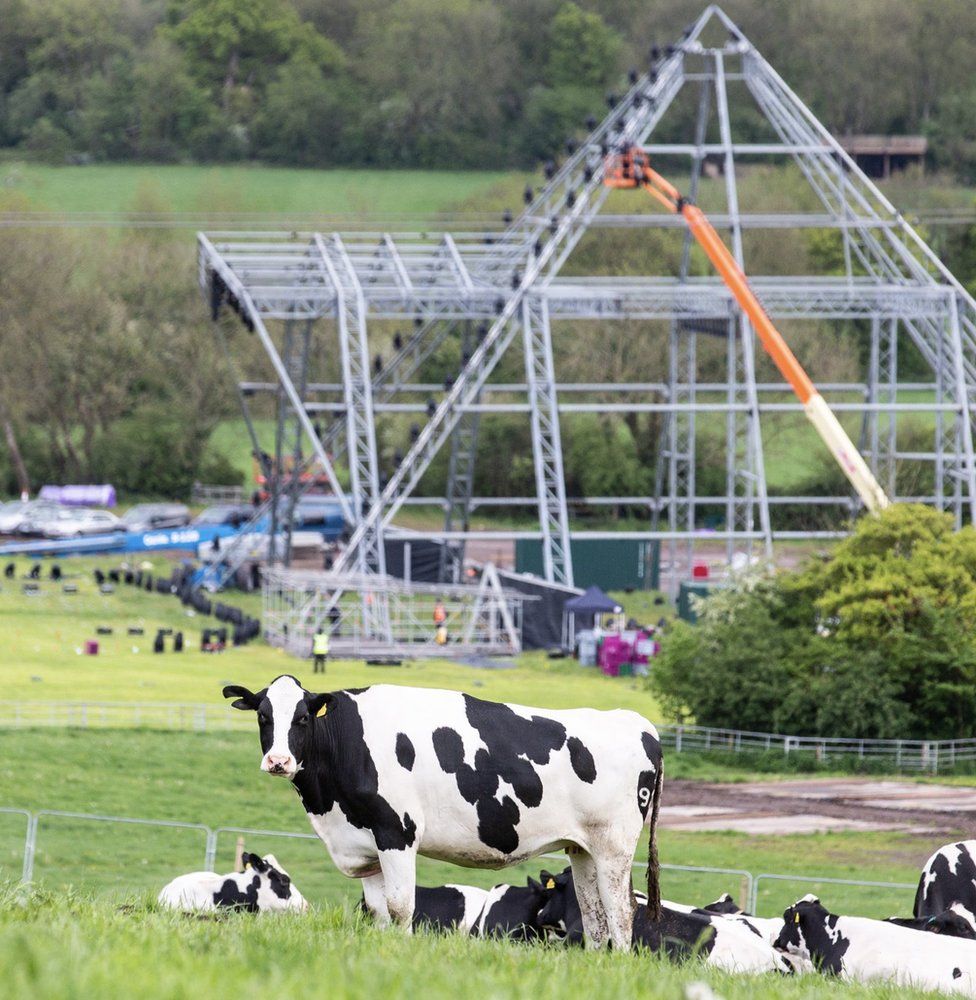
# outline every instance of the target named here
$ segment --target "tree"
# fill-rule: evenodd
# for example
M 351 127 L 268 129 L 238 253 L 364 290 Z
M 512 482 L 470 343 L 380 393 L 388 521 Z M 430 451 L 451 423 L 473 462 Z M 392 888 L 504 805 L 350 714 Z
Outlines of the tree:
M 559 9 L 552 22 L 548 57 L 546 62 L 545 83 L 551 87 L 601 88 L 609 82 L 618 70 L 622 46 L 619 35 L 605 24 L 599 14 L 584 11 L 573 2 L 567 2 Z
M 927 739 L 968 737 L 976 726 L 976 528 L 954 531 L 950 516 L 918 505 L 898 504 L 877 517 L 865 517 L 829 558 L 751 586 L 737 586 L 706 600 L 697 627 L 682 626 L 666 639 L 661 667 L 652 681 L 672 712 L 689 714 L 704 724 L 818 735 Z
M 186 54 L 190 72 L 213 96 L 218 97 L 225 112 L 239 115 L 251 109 L 278 67 L 299 54 L 324 71 L 337 69 L 343 62 L 341 50 L 309 24 L 300 20 L 294 8 L 284 0 L 181 0 L 170 7 L 168 36 Z

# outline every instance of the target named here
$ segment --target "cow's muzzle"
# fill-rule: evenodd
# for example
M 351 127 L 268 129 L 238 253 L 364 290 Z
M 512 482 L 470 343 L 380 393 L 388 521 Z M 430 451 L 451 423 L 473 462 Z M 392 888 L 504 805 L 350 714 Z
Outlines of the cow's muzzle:
M 291 778 L 297 773 L 297 764 L 293 756 L 287 755 L 276 755 L 268 753 L 263 759 L 261 765 L 261 769 L 267 773 L 274 776 L 281 776 Z

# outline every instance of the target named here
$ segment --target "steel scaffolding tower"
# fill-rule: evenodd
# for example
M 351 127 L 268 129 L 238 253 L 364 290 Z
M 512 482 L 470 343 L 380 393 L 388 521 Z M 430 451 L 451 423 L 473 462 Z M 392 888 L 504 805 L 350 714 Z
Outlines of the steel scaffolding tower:
M 669 541 L 673 576 L 703 537 L 724 541 L 730 559 L 737 551 L 770 555 L 773 540 L 842 533 L 859 506 L 853 495 L 776 496 L 767 485 L 763 429 L 780 414 L 800 411 L 779 382 L 760 382 L 753 330 L 720 279 L 692 274 L 687 236 L 677 275 L 566 276 L 564 266 L 590 229 L 677 229 L 684 221 L 659 212 L 608 212 L 603 162 L 608 153 L 638 144 L 652 157 L 690 164 L 693 197 L 706 159 L 721 171 L 725 210 L 711 213 L 768 312 L 776 321 L 861 322 L 870 330 L 870 359 L 862 381 L 820 386 L 837 415 L 862 418 L 861 450 L 892 499 L 918 499 L 954 513 L 958 524 L 972 519 L 976 502 L 971 413 L 976 385 L 976 303 L 720 8 L 710 5 L 677 44 L 652 53 L 651 65 L 558 169 L 522 213 L 503 230 L 394 233 L 218 233 L 199 236 L 199 280 L 217 307 L 229 303 L 262 340 L 278 379 L 267 387 L 279 393 L 343 503 L 353 533 L 335 569 L 383 573 L 383 539 L 404 503 L 435 502 L 446 512 L 445 529 L 426 534 L 463 547 L 472 505 L 507 502 L 473 496 L 478 421 L 497 413 L 524 415 L 531 429 L 536 496 L 539 530 L 497 535 L 541 538 L 546 578 L 572 584 L 571 539 L 622 535 L 572 529 L 563 470 L 560 421 L 573 413 L 660 413 L 664 418 L 654 497 L 588 497 L 585 503 L 640 504 L 653 515 L 648 530 L 630 534 Z M 574 321 L 599 321 L 611 337 L 617 320 L 663 321 L 669 325 L 667 382 L 615 384 L 601 381 L 597 358 L 590 384 L 559 381 L 560 342 Z M 745 232 L 776 229 L 833 231 L 843 252 L 843 274 L 754 275 L 746 251 Z M 795 163 L 821 207 L 814 212 L 757 213 L 740 207 L 739 174 L 757 160 Z M 319 383 L 283 362 L 269 324 L 312 323 L 313 337 L 337 337 L 342 383 Z M 391 413 L 412 413 L 422 422 L 388 478 L 381 478 L 375 427 Z M 724 419 L 725 483 L 721 493 L 700 494 L 700 423 Z M 477 337 L 464 341 L 461 370 L 442 385 L 411 381 L 442 344 L 472 324 L 481 324 Z M 685 87 L 698 89 L 697 112 L 688 142 L 653 142 L 659 123 Z M 370 366 L 370 323 L 412 319 L 415 331 L 385 364 Z M 829 530 L 786 530 L 776 520 L 784 505 L 835 510 Z M 413 496 L 438 451 L 451 440 L 450 479 L 440 497 Z M 526 382 L 501 385 L 492 376 L 521 333 Z M 725 378 L 715 382 L 700 379 L 702 339 L 724 343 Z M 762 141 L 734 135 L 738 101 L 761 113 L 770 135 Z M 899 353 L 918 352 L 932 375 L 911 385 L 898 381 Z M 342 418 L 321 432 L 308 416 L 341 412 Z M 929 446 L 919 440 L 919 414 L 933 424 Z M 908 487 L 899 475 L 909 464 L 923 470 Z M 348 492 L 339 489 L 336 465 L 348 470 Z M 720 523 L 705 537 L 700 531 L 705 517 Z

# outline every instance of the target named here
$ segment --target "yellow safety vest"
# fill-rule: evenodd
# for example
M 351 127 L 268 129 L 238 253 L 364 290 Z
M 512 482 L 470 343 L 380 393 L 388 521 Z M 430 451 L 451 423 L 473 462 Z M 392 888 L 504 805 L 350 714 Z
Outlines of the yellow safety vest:
M 329 636 L 325 633 L 319 633 L 314 636 L 313 643 L 313 655 L 328 655 L 329 651 Z

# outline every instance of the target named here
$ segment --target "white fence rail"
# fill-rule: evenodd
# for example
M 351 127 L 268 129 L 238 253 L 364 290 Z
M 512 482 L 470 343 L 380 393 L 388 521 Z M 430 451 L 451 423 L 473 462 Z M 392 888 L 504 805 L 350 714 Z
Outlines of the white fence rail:
M 934 773 L 951 769 L 959 764 L 976 761 L 976 739 L 947 740 L 883 740 L 797 736 L 684 725 L 658 725 L 664 748 L 672 752 L 750 753 L 807 754 L 822 764 L 853 758 L 889 765 L 892 770 Z M 195 731 L 252 730 L 253 718 L 222 703 L 109 702 L 95 701 L 75 702 L 23 701 L 19 702 L 0 702 L 0 729 L 43 727 L 76 728 L 138 728 Z
M 205 824 L 168 820 L 139 818 L 49 810 L 32 811 L 14 807 L 0 807 L 0 816 L 7 815 L 23 817 L 26 831 L 24 842 L 21 882 L 29 883 L 34 880 L 37 867 L 38 842 L 43 832 L 52 829 L 56 820 L 63 819 L 100 824 L 124 825 L 137 828 L 162 828 L 194 831 L 204 835 L 203 870 L 214 871 L 221 835 L 242 835 L 254 837 L 312 841 L 320 840 L 315 834 L 230 826 L 211 827 Z M 832 884 L 869 889 L 875 888 L 914 890 L 916 884 L 844 879 L 822 876 L 763 873 L 757 876 L 743 869 L 708 866 L 693 866 L 662 863 L 661 870 L 680 873 L 725 875 L 738 881 L 740 905 L 754 913 L 758 910 L 761 883 L 772 881 L 808 884 Z M 560 854 L 543 854 L 538 858 L 565 862 L 565 856 Z M 635 868 L 647 868 L 646 862 L 634 861 Z M 77 880 L 80 873 L 75 869 L 72 877 Z M 734 889 L 736 884 L 730 883 L 729 888 Z M 124 869 L 118 873 L 124 878 Z

